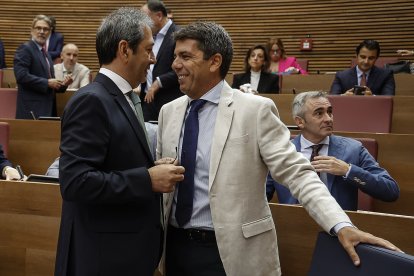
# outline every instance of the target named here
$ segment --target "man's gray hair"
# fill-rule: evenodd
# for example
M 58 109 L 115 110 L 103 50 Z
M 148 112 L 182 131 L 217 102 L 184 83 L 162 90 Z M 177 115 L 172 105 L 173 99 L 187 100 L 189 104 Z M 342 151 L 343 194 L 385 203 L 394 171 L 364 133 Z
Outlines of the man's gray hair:
M 304 107 L 306 103 L 309 99 L 326 98 L 327 98 L 327 93 L 322 91 L 310 91 L 306 92 L 303 92 L 298 94 L 294 99 L 292 105 L 292 114 L 293 118 L 298 117 L 304 118 L 305 111 L 306 111 Z
M 118 45 L 121 40 L 127 41 L 129 46 L 135 55 L 138 46 L 144 37 L 144 30 L 147 25 L 150 29 L 153 24 L 152 20 L 143 12 L 135 8 L 129 7 L 123 7 L 109 14 L 103 21 L 97 32 L 96 39 L 96 49 L 100 65 L 110 63 L 115 59 Z
M 39 21 L 45 21 L 49 26 L 51 29 L 52 23 L 49 17 L 45 15 L 39 14 L 41 15 L 36 15 L 32 22 L 32 28 L 34 28 L 35 24 Z

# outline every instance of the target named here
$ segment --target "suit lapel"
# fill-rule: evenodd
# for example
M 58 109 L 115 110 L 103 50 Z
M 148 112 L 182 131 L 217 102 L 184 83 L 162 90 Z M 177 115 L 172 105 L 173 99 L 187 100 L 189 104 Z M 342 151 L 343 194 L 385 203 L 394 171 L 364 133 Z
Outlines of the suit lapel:
M 225 82 L 222 90 L 220 99 L 218 107 L 218 111 L 215 128 L 213 137 L 210 162 L 209 183 L 209 190 L 210 190 L 214 181 L 218 168 L 221 158 L 223 150 L 228 138 L 229 133 L 233 118 L 234 110 L 233 105 L 232 107 L 234 93 L 230 86 Z
M 146 135 L 137 118 L 134 112 L 126 99 L 124 95 L 120 90 L 115 84 L 115 83 L 103 74 L 98 74 L 95 79 L 96 82 L 100 82 L 114 98 L 114 100 L 123 112 L 128 120 L 132 127 L 132 128 L 150 160 L 153 160 L 153 158 L 147 141 L 145 135 Z
M 45 71 L 45 76 L 47 76 L 49 75 L 48 71 L 49 73 L 48 65 L 43 54 L 41 50 L 39 50 L 38 46 L 35 42 L 31 40 L 30 43 L 31 46 L 34 51 L 35 52 Z M 51 72 L 52 74 L 52 71 Z
M 344 159 L 343 157 L 345 152 L 345 148 L 342 144 L 342 141 L 335 136 L 331 134 L 329 141 L 328 156 L 332 156 L 338 159 L 342 160 Z M 335 175 L 331 174 L 327 174 L 328 183 L 328 187 L 329 191 L 332 191 L 332 186 L 334 182 Z
M 169 28 L 163 40 L 159 50 L 157 54 L 157 55 L 156 59 L 159 60 L 163 52 L 166 52 L 162 50 L 165 49 L 163 48 L 169 47 L 171 43 L 173 43 L 171 36 L 174 30 L 175 30 L 174 23 L 169 27 Z M 157 63 L 153 66 L 155 67 L 157 64 Z

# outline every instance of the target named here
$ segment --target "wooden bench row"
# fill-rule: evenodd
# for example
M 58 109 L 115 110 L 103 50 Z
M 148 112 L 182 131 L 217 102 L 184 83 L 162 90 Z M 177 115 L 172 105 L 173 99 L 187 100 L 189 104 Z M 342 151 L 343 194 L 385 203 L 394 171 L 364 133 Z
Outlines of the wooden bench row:
M 61 211 L 61 197 L 58 185 L 27 182 L 0 181 L 0 222 L 0 275 L 21 276 L 53 275 Z M 303 207 L 274 204 L 270 204 L 277 231 L 280 258 L 283 275 L 306 275 L 309 269 L 317 233 L 322 230 L 309 216 Z M 414 254 L 414 217 L 372 213 L 347 212 L 354 224 L 360 229 L 389 240 L 408 254 Z
M 393 101 L 393 109 L 391 125 L 391 133 L 408 134 L 414 134 L 414 114 L 413 110 L 414 104 L 414 97 L 410 96 L 396 96 L 392 97 Z M 294 125 L 294 121 L 291 114 L 292 107 L 292 103 L 295 95 L 291 94 L 262 94 L 262 96 L 268 97 L 272 99 L 275 103 L 278 109 L 279 114 L 282 121 L 287 125 Z M 352 106 L 349 107 L 349 113 L 354 111 Z M 335 109 L 333 112 L 335 119 Z M 357 97 L 363 97 L 361 96 L 354 96 Z
M 401 190 L 400 198 L 396 202 L 388 203 L 374 200 L 373 206 L 373 210 L 379 212 L 409 215 L 414 215 L 414 185 L 412 185 L 412 171 L 414 171 L 414 145 L 412 142 L 414 139 L 414 134 L 381 134 L 344 132 L 336 134 L 351 137 L 360 138 L 364 137 L 376 139 L 378 143 L 378 162 L 395 178 L 399 185 Z M 8 120 L 1 120 L 9 123 L 10 129 L 10 136 L 8 156 L 13 163 L 21 165 L 26 175 L 33 173 L 38 174 L 44 174 L 49 166 L 60 153 L 59 149 L 60 139 L 60 122 L 56 121 L 43 121 L 15 120 L 12 119 Z

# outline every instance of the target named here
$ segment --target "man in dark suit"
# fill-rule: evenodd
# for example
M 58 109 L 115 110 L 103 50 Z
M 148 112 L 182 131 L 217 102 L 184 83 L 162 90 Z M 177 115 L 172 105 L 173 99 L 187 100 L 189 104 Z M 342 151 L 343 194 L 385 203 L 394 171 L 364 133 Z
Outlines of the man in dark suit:
M 381 168 L 367 150 L 359 141 L 349 138 L 333 135 L 333 124 L 332 107 L 324 92 L 305 92 L 296 96 L 293 103 L 293 112 L 294 120 L 302 133 L 292 140 L 297 150 L 309 159 L 315 156 L 311 162 L 332 195 L 344 210 L 357 210 L 358 204 L 358 189 L 375 198 L 388 202 L 397 200 L 399 196 L 399 188 L 396 182 L 385 169 Z M 268 175 L 266 189 L 268 200 L 272 198 L 275 188 L 278 196 L 279 203 L 292 204 L 299 204 L 298 200 L 294 198 L 286 187 L 276 182 Z M 312 145 L 320 145 L 319 151 L 312 154 Z
M 51 23 L 49 18 L 44 15 L 37 15 L 33 20 L 31 33 L 32 39 L 19 47 L 15 53 L 14 62 L 14 71 L 18 88 L 16 114 L 16 119 L 31 119 L 35 116 L 56 116 L 55 91 L 64 91 L 66 88 L 66 80 L 60 81 L 55 79 L 52 59 L 45 51 L 45 44 L 51 28 Z
M 59 32 L 56 31 L 56 21 L 55 17 L 51 16 L 49 16 L 49 17 L 51 21 L 51 32 L 49 37 L 47 41 L 47 50 L 50 55 L 52 59 L 55 63 L 59 63 L 60 62 L 60 58 L 64 43 L 64 39 L 63 35 Z
M 140 96 L 143 103 L 144 121 L 154 120 L 158 120 L 158 115 L 161 108 L 164 104 L 184 95 L 179 89 L 178 78 L 171 67 L 174 59 L 174 54 L 175 44 L 171 35 L 179 28 L 167 16 L 167 11 L 165 6 L 162 1 L 150 0 L 141 9 L 148 14 L 153 21 L 153 26 L 152 30 L 155 42 L 153 50 L 157 60 L 156 64 L 152 65 L 148 71 L 147 82 L 141 84 L 141 92 Z
M 147 69 L 155 60 L 152 50 L 153 40 L 150 27 L 152 23 L 146 14 L 133 8 L 122 8 L 108 15 L 99 28 L 96 37 L 97 54 L 101 68 L 93 83 L 81 88 L 68 102 L 62 118 L 61 153 L 59 173 L 63 202 L 60 233 L 58 245 L 55 272 L 55 276 L 70 275 L 82 276 L 137 275 L 152 276 L 158 264 L 162 248 L 162 239 L 163 231 L 161 207 L 162 203 L 162 192 L 173 192 L 176 182 L 183 179 L 184 168 L 170 163 L 155 166 L 147 139 L 138 97 L 130 93 L 140 82 L 144 81 Z
M 374 66 L 376 61 L 380 55 L 380 47 L 378 42 L 374 40 L 365 40 L 357 46 L 356 51 L 357 65 L 350 69 L 343 71 L 337 73 L 331 87 L 330 92 L 332 94 L 354 95 L 354 85 L 364 86 L 364 95 L 395 95 L 395 80 L 392 71 Z

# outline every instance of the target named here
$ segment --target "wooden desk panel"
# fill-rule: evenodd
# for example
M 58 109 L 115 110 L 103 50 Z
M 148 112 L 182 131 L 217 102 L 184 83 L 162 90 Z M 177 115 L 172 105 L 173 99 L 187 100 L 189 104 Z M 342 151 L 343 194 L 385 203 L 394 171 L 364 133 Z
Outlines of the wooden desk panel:
M 321 229 L 309 216 L 304 208 L 296 206 L 277 204 L 270 204 L 272 214 L 276 227 L 281 265 L 283 275 L 307 275 L 311 262 L 314 246 L 316 242 L 317 234 Z M 370 213 L 347 212 L 353 223 L 362 230 L 391 241 L 393 243 L 408 254 L 414 255 L 414 235 L 412 235 L 414 228 L 414 217 L 409 217 Z
M 59 148 L 60 142 L 60 121 L 27 120 L 1 119 L 0 120 L 1 121 L 9 123 L 10 130 L 8 159 L 15 165 L 21 165 L 23 171 L 26 175 L 33 174 L 45 174 L 47 169 L 60 154 Z
M 336 75 L 332 74 L 328 74 L 306 75 L 301 75 L 286 75 L 282 76 L 281 85 L 281 94 L 294 94 L 294 90 L 296 94 L 307 91 L 322 91 L 329 92 L 333 81 Z
M 51 184 L 44 184 L 29 182 L 24 182 L 6 181 L 0 180 L 0 275 L 17 276 L 53 275 L 60 220 L 61 208 L 61 199 L 59 185 Z
M 393 113 L 391 127 L 391 133 L 414 134 L 414 96 L 394 96 L 393 99 Z M 261 96 L 268 97 L 274 101 L 278 109 L 281 120 L 287 125 L 293 125 L 294 121 L 291 114 L 291 106 L 295 95 L 291 94 L 261 94 Z M 335 115 L 335 109 L 334 112 L 334 117 Z M 350 110 L 352 113 L 352 108 Z

